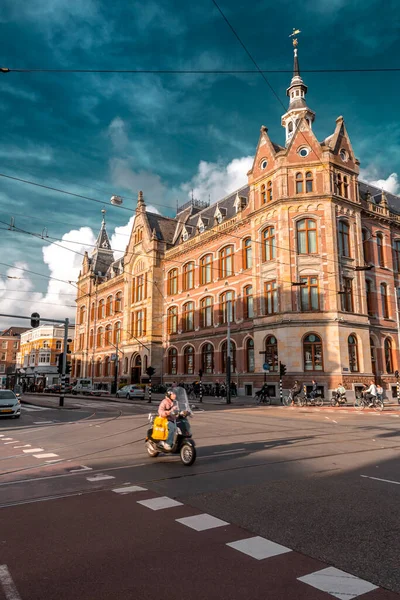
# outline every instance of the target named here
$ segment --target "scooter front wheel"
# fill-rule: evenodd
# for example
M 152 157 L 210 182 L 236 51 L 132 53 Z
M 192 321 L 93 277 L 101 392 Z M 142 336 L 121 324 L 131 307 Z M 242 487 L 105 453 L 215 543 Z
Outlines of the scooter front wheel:
M 183 444 L 180 450 L 180 456 L 182 463 L 186 466 L 190 466 L 195 462 L 196 458 L 196 451 L 195 447 L 191 444 L 187 443 Z
M 153 442 L 149 441 L 147 441 L 146 444 L 146 448 L 148 453 L 150 457 L 156 457 L 159 455 L 159 451 L 156 448 Z

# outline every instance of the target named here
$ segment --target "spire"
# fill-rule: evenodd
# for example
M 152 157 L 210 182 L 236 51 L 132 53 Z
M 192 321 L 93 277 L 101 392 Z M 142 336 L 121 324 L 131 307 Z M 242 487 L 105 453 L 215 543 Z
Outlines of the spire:
M 294 54 L 293 71 L 292 79 L 289 87 L 286 92 L 289 99 L 289 107 L 287 112 L 282 117 L 282 125 L 286 130 L 286 146 L 295 132 L 297 122 L 301 117 L 305 117 L 310 128 L 315 118 L 315 113 L 308 108 L 306 100 L 307 87 L 302 79 L 300 72 L 298 56 L 298 40 L 296 36 L 301 32 L 297 29 L 293 29 L 293 33 L 289 37 L 293 37 L 293 50 Z
M 105 275 L 109 267 L 114 260 L 114 258 L 110 243 L 106 229 L 106 223 L 105 218 L 106 210 L 102 208 L 102 221 L 100 230 L 97 238 L 95 247 L 91 254 L 91 270 L 97 274 Z
M 143 191 L 140 190 L 138 193 L 138 197 L 136 209 L 136 212 L 145 212 L 146 208 L 146 205 L 144 201 L 143 195 Z

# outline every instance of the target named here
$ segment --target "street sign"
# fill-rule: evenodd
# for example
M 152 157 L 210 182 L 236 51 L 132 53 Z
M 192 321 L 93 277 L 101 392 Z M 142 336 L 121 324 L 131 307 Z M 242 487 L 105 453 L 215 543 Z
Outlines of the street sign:
M 115 354 L 111 354 L 111 361 L 115 361 L 117 358 L 117 354 L 113 353 Z
M 263 365 L 263 369 L 266 371 L 269 371 L 269 365 L 268 363 L 264 363 Z

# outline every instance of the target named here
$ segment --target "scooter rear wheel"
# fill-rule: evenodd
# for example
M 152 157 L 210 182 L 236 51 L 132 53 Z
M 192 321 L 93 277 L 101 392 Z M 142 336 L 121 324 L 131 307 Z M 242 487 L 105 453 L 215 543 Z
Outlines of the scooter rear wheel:
M 153 443 L 154 442 L 148 441 L 146 443 L 146 448 L 148 453 L 150 457 L 157 457 L 159 454 L 159 452 L 155 447 Z
M 195 447 L 190 444 L 186 443 L 184 444 L 183 444 L 180 450 L 180 456 L 182 463 L 186 466 L 190 466 L 195 462 L 196 458 L 196 451 Z

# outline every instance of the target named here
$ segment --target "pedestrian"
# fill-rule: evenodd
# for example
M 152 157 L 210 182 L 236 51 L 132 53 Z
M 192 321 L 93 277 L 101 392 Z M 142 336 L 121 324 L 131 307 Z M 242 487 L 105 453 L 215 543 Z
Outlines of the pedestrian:
M 220 396 L 220 384 L 219 380 L 216 380 L 215 385 L 215 395 L 218 399 Z

